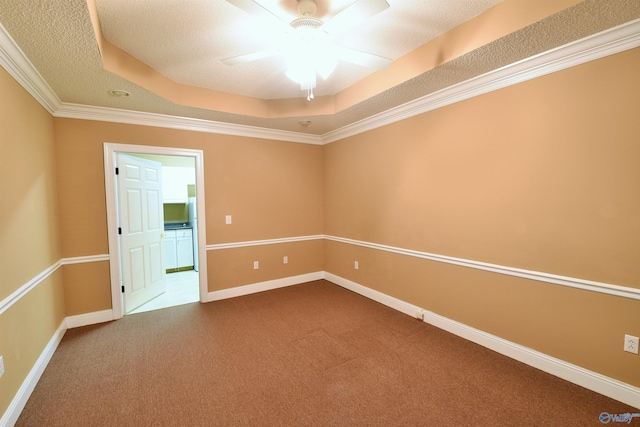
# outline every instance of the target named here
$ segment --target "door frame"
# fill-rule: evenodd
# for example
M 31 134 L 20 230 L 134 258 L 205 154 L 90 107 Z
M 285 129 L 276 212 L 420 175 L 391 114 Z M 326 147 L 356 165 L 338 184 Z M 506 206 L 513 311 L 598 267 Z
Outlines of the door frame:
M 206 234 L 204 176 L 204 156 L 202 150 L 152 146 L 134 145 L 104 142 L 104 163 L 107 221 L 110 269 L 110 276 L 113 320 L 123 318 L 123 299 L 121 289 L 121 276 L 120 253 L 118 238 L 118 220 L 115 166 L 116 153 L 149 154 L 188 157 L 193 157 L 195 161 L 196 189 L 198 244 L 198 256 L 201 261 L 199 271 L 199 288 L 200 302 L 208 302 L 208 291 L 206 249 Z

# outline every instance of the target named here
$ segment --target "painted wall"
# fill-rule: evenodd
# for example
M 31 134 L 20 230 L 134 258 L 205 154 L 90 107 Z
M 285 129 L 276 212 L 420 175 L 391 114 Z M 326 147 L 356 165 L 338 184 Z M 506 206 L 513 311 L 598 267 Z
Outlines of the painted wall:
M 0 100 L 0 301 L 4 300 L 45 270 L 57 266 L 60 260 L 53 122 L 52 118 L 4 69 L 0 68 L 0 86 L 2 94 Z M 41 353 L 63 320 L 65 313 L 62 283 L 63 272 L 59 267 L 46 279 L 14 304 L 0 311 L 0 353 L 3 357 L 6 372 L 0 379 L 0 414 L 4 413 Z
M 640 191 L 638 100 L 640 49 L 636 49 L 469 100 L 325 146 L 317 146 L 139 126 L 53 118 L 5 72 L 0 69 L 0 151 L 0 300 L 64 258 L 108 254 L 103 155 L 103 142 L 199 149 L 205 151 L 206 245 L 323 234 L 631 287 L 640 289 Z M 639 301 L 408 257 L 332 241 L 310 240 L 292 243 L 207 251 L 209 291 L 325 270 L 474 327 L 625 382 L 640 387 L 640 358 L 621 351 L 623 334 L 640 335 Z M 0 414 L 4 411 L 65 316 L 111 309 L 108 261 L 59 266 L 48 278 L 0 315 L 0 349 L 7 373 L 0 379 Z M 233 225 L 225 225 L 224 215 L 233 215 Z M 360 262 L 360 270 L 353 270 L 353 260 Z M 256 259 L 262 268 L 252 270 Z M 290 264 L 281 264 L 285 254 Z
M 320 146 L 138 126 L 68 119 L 55 119 L 57 156 L 58 160 L 62 251 L 65 257 L 108 254 L 103 155 L 103 142 L 197 149 L 204 151 L 204 159 L 207 245 L 322 234 L 323 224 L 322 192 L 323 154 Z M 209 291 L 318 271 L 322 270 L 322 246 L 313 241 L 293 243 L 291 249 L 300 255 L 295 257 L 289 252 L 290 262 L 284 268 L 280 254 L 284 245 L 263 245 L 244 252 L 231 249 L 208 251 Z M 66 265 L 69 270 L 84 270 L 72 279 L 64 278 L 69 315 L 111 308 L 109 277 L 102 272 L 105 263 Z M 225 215 L 232 215 L 232 225 L 225 225 Z M 260 270 L 253 270 L 253 260 L 260 260 Z M 213 267 L 221 264 L 233 265 L 235 269 Z
M 640 49 L 635 49 L 459 103 L 325 146 L 324 190 L 325 234 L 329 235 L 448 256 L 636 288 L 640 288 L 640 122 L 637 115 L 640 110 Z M 476 328 L 636 386 L 640 386 L 640 357 L 622 351 L 624 334 L 640 335 L 640 301 L 471 269 L 331 241 L 326 243 L 325 270 Z

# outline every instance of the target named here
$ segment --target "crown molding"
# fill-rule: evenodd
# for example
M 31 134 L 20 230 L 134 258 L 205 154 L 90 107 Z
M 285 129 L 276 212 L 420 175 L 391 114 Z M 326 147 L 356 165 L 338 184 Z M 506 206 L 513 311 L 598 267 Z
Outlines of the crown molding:
M 0 23 L 0 65 L 26 90 L 52 115 L 61 106 L 61 101 L 35 67 L 26 56 L 3 26 Z
M 327 144 L 393 123 L 464 100 L 588 62 L 640 46 L 640 18 L 545 52 L 456 84 L 336 130 L 322 135 L 323 144 Z
M 160 114 L 78 104 L 62 102 L 53 90 L 2 25 L 0 23 L 0 65 L 54 117 L 90 120 L 157 127 L 200 132 L 267 139 L 318 145 L 322 144 L 321 137 L 317 135 L 243 125 L 225 123 L 221 122 Z
M 454 85 L 320 136 L 316 135 L 183 117 L 61 102 L 55 93 L 0 23 L 0 64 L 51 114 L 55 117 L 112 122 L 220 134 L 320 145 L 333 142 L 409 118 L 423 113 L 493 91 L 604 57 L 640 46 L 640 18 L 490 72 Z
M 61 103 L 60 107 L 53 113 L 54 117 L 101 121 L 166 128 L 199 132 L 268 139 L 308 144 L 321 145 L 322 141 L 320 136 L 308 134 L 257 127 L 184 117 L 119 109 L 106 107 L 100 107 L 67 103 Z

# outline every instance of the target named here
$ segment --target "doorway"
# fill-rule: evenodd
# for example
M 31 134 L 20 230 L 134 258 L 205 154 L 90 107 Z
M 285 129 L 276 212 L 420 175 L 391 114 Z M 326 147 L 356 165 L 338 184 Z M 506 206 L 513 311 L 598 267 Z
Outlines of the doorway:
M 201 150 L 197 150 L 104 143 L 105 167 L 105 184 L 106 192 L 113 318 L 118 320 L 125 314 L 132 314 L 196 301 L 207 302 L 208 291 L 207 287 L 206 260 L 204 212 L 204 185 L 203 154 Z M 172 257 L 171 247 L 176 244 L 176 232 L 167 230 L 178 228 L 177 232 L 183 238 L 180 240 L 181 254 L 187 254 L 186 261 L 183 255 L 179 266 L 167 261 L 168 266 L 163 266 L 167 287 L 165 292 L 149 301 L 127 307 L 123 294 L 127 287 L 128 282 L 127 259 L 123 260 L 123 244 L 127 239 L 118 233 L 124 233 L 126 227 L 122 227 L 121 211 L 127 200 L 118 200 L 118 178 L 114 172 L 120 157 L 137 159 L 143 162 L 156 162 L 169 170 L 166 183 L 168 199 L 167 204 L 165 224 L 166 229 L 162 234 L 162 247 L 170 237 L 174 237 L 163 251 L 164 257 Z M 190 170 L 194 177 L 193 184 L 189 184 L 183 199 L 177 199 L 171 189 L 174 171 L 184 172 Z M 185 250 L 186 245 L 192 245 L 190 251 Z

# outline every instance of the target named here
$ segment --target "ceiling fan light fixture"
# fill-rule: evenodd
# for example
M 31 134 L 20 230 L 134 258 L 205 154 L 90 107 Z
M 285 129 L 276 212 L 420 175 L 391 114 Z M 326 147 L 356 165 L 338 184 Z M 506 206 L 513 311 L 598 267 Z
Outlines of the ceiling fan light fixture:
M 301 85 L 301 90 L 311 91 L 316 85 L 316 81 L 318 73 L 324 80 L 328 78 L 337 65 L 337 59 L 329 47 L 328 34 L 318 29 L 323 23 L 315 18 L 306 17 L 295 20 L 291 25 L 294 29 L 289 33 L 281 52 L 285 58 L 287 65 L 286 75 L 295 82 Z M 310 92 L 308 99 L 314 99 Z
M 298 13 L 303 16 L 314 16 L 316 12 L 317 8 L 317 4 L 315 0 L 298 0 Z
M 301 85 L 301 90 L 307 90 L 316 87 L 316 70 L 312 67 L 305 66 L 305 64 L 300 63 L 289 66 L 286 72 L 287 77 L 293 81 Z
M 327 55 L 318 61 L 317 68 L 318 73 L 324 80 L 328 79 L 333 72 L 337 68 L 338 61 L 336 58 L 329 55 Z
M 308 91 L 307 101 L 313 99 L 313 89 L 316 85 L 317 74 L 326 80 L 336 67 L 338 60 L 380 70 L 384 69 L 391 63 L 390 59 L 351 49 L 335 46 L 332 40 L 361 24 L 368 19 L 390 7 L 386 0 L 351 0 L 351 5 L 340 11 L 326 23 L 315 17 L 318 5 L 316 0 L 297 0 L 299 18 L 288 23 L 290 30 L 271 48 L 256 52 L 222 59 L 223 64 L 233 65 L 279 55 L 287 61 L 286 75 L 301 85 L 301 89 Z M 256 17 L 284 20 L 261 4 L 265 0 L 225 0 Z

